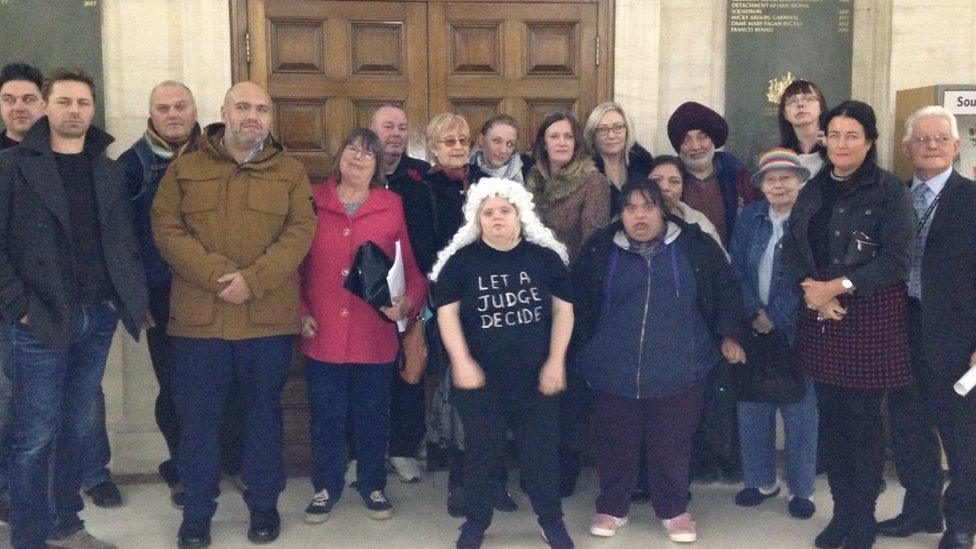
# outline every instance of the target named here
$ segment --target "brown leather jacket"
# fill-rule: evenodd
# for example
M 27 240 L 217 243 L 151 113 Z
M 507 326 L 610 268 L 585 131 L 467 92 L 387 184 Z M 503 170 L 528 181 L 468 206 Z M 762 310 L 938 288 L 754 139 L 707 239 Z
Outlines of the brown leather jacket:
M 299 312 L 299 267 L 309 249 L 316 224 L 310 200 L 310 188 L 305 169 L 301 163 L 285 154 L 274 140 L 268 137 L 260 154 L 253 160 L 239 165 L 222 146 L 223 124 L 210 124 L 197 150 L 174 161 L 163 178 L 151 209 L 152 230 L 157 247 L 173 271 L 168 332 L 173 336 L 235 340 L 298 333 L 300 329 Z M 216 282 L 221 276 L 240 270 L 254 297 L 239 306 L 224 301 L 217 295 L 226 285 Z

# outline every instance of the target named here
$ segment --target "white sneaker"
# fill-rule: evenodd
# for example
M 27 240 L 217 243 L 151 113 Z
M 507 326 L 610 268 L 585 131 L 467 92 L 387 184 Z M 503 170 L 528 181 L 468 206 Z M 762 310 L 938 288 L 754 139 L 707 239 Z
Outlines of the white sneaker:
M 604 537 L 611 537 L 615 535 L 616 531 L 625 525 L 628 521 L 628 517 L 617 517 L 607 514 L 597 514 L 592 521 L 590 528 L 590 533 L 595 536 Z
M 418 460 L 410 457 L 390 457 L 388 463 L 390 470 L 396 474 L 401 481 L 409 483 L 419 482 L 422 477 L 422 470 Z

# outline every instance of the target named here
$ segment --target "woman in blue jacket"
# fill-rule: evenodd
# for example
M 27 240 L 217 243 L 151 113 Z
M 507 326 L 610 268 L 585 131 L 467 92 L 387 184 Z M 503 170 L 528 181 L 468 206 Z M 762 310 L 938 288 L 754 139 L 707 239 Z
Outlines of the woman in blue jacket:
M 612 536 L 627 520 L 630 498 L 637 481 L 641 443 L 646 446 L 649 490 L 654 509 L 674 542 L 694 542 L 697 530 L 688 509 L 689 465 L 693 434 L 700 418 L 704 378 L 721 357 L 732 362 L 743 362 L 746 356 L 736 340 L 744 320 L 741 297 L 735 277 L 718 244 L 696 226 L 666 215 L 666 206 L 658 185 L 646 179 L 633 179 L 622 188 L 622 219 L 595 234 L 587 243 L 571 269 L 577 300 L 576 354 L 579 371 L 594 392 L 594 407 L 599 433 L 597 467 L 601 489 L 590 533 L 599 536 Z
M 751 327 L 756 333 L 768 334 L 778 329 L 793 344 L 799 292 L 795 283 L 783 276 L 781 255 L 782 239 L 789 215 L 803 183 L 811 176 L 798 154 L 787 148 L 776 148 L 767 152 L 761 157 L 758 171 L 752 177 L 753 184 L 763 192 L 765 199 L 748 205 L 737 218 L 731 243 L 731 263 L 742 288 L 746 314 L 751 318 Z M 738 402 L 738 419 L 745 488 L 734 498 L 737 505 L 749 507 L 758 505 L 780 493 L 776 473 L 776 410 L 782 414 L 785 426 L 788 482 L 790 493 L 788 509 L 792 517 L 806 519 L 813 515 L 816 507 L 811 500 L 816 472 L 818 420 L 813 383 L 807 380 L 803 399 L 797 403 L 782 405 L 769 402 Z

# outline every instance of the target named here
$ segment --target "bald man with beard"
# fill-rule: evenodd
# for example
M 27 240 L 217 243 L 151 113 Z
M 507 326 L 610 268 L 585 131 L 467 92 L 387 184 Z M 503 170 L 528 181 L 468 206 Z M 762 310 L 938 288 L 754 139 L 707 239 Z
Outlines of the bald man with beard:
M 249 541 L 266 544 L 277 539 L 281 529 L 276 500 L 285 486 L 281 395 L 292 352 L 294 337 L 299 331 L 299 267 L 310 246 L 316 223 L 311 205 L 309 180 L 301 163 L 283 152 L 282 146 L 271 137 L 272 101 L 265 89 L 252 82 L 240 82 L 227 91 L 221 111 L 221 122 L 207 126 L 196 150 L 173 161 L 162 181 L 151 209 L 152 230 L 157 248 L 172 270 L 168 335 L 172 338 L 171 357 L 180 367 L 171 378 L 180 424 L 179 474 L 185 492 L 182 524 L 178 536 L 179 548 L 204 547 L 210 544 L 210 525 L 219 492 L 219 435 L 231 385 L 236 382 L 240 390 L 245 429 L 242 480 L 246 488 L 243 496 L 250 512 Z

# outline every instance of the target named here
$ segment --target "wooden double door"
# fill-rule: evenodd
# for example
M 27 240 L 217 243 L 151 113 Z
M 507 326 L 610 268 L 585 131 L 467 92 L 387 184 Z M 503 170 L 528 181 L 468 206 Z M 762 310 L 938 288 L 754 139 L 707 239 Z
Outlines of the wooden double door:
M 443 1 L 232 0 L 232 48 L 235 81 L 251 80 L 266 86 L 274 102 L 274 134 L 292 155 L 303 161 L 313 182 L 325 179 L 343 136 L 354 127 L 368 125 L 373 111 L 381 104 L 397 104 L 408 114 L 410 155 L 427 158 L 425 127 L 431 116 L 448 110 L 466 117 L 474 135 L 492 115 L 505 112 L 521 121 L 520 148 L 528 146 L 546 113 L 556 110 L 570 110 L 583 121 L 595 105 L 612 97 L 612 0 L 560 0 L 533 2 Z M 287 457 L 294 464 L 308 461 L 307 409 L 302 361 L 296 357 L 284 394 Z

